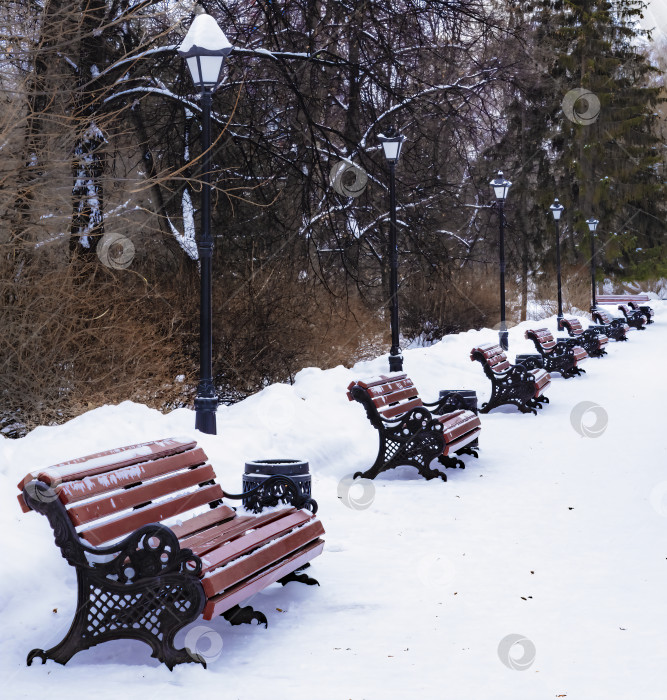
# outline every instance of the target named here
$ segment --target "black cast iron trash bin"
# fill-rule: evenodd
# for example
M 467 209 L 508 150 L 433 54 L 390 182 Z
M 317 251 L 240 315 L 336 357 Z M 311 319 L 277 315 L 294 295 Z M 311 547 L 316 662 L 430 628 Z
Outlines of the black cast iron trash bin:
M 465 389 L 458 389 L 456 390 L 441 390 L 439 393 L 440 400 L 449 398 L 444 403 L 453 405 L 453 410 L 466 409 L 478 414 L 478 401 L 476 391 Z M 470 448 L 479 449 L 479 439 L 477 438 L 470 443 Z
M 296 459 L 266 459 L 246 462 L 243 478 L 243 495 L 260 486 L 267 483 L 268 489 L 260 489 L 242 499 L 243 507 L 258 514 L 267 505 L 275 506 L 280 502 L 288 503 L 297 507 L 306 507 L 315 513 L 317 509 L 317 504 L 311 497 L 311 479 L 308 462 Z

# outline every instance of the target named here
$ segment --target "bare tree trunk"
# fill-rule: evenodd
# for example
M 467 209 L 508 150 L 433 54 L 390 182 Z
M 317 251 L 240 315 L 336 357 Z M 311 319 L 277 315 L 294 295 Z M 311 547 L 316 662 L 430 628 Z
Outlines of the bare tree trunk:
M 83 0 L 77 89 L 75 104 L 75 114 L 78 132 L 73 150 L 72 165 L 73 186 L 72 191 L 72 218 L 70 230 L 70 251 L 73 256 L 90 259 L 94 256 L 97 244 L 104 234 L 104 191 L 102 179 L 106 160 L 104 149 L 106 141 L 99 118 L 101 110 L 100 101 L 101 96 L 97 76 L 105 66 L 104 30 L 106 5 L 104 0 Z

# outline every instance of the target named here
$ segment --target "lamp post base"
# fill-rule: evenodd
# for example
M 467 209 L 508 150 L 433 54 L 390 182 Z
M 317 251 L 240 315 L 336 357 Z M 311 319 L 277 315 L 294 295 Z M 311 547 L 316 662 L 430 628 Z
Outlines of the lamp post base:
M 558 315 L 557 318 L 557 329 L 558 331 L 562 331 L 564 330 L 563 319 L 563 315 Z
M 389 364 L 390 372 L 401 372 L 403 369 L 403 357 L 399 354 L 389 354 Z
M 212 397 L 203 397 L 197 396 L 194 401 L 194 406 L 196 415 L 195 424 L 195 429 L 206 434 L 216 435 L 216 414 L 218 403 L 218 399 L 216 396 Z
M 508 349 L 508 331 L 506 330 L 503 330 L 499 331 L 499 341 L 500 347 L 505 351 L 509 350 Z

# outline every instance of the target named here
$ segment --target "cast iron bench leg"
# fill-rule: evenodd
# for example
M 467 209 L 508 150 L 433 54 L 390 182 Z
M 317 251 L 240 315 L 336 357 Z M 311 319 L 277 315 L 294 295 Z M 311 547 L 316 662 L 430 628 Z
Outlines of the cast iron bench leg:
M 153 656 L 166 664 L 170 670 L 178 663 L 199 662 L 206 665 L 196 654 L 185 649 L 176 649 L 173 644 L 174 638 L 178 631 L 200 616 L 205 601 L 205 597 L 199 581 L 176 574 L 168 574 L 125 586 L 121 584 L 113 586 L 77 567 L 78 590 L 77 607 L 73 622 L 66 636 L 60 643 L 48 650 L 34 649 L 28 655 L 26 664 L 31 665 L 34 658 L 41 658 L 44 664 L 48 658 L 64 665 L 76 653 L 109 640 L 132 638 L 145 642 L 151 647 Z

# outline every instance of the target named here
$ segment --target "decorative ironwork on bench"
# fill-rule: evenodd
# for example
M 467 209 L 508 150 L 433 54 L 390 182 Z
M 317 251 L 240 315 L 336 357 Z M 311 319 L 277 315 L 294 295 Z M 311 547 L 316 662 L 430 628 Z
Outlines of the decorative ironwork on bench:
M 650 300 L 648 294 L 612 294 L 608 295 L 597 295 L 597 304 L 625 304 L 631 309 L 635 311 L 639 310 L 644 316 L 648 325 L 655 322 L 651 319 L 654 315 L 654 310 L 646 303 Z
M 569 348 L 573 348 L 578 345 L 584 348 L 589 356 L 600 358 L 607 354 L 604 346 L 608 341 L 607 336 L 592 328 L 584 329 L 578 319 L 574 318 L 564 318 L 562 323 L 570 338 L 558 338 L 558 342 L 564 344 Z
M 563 378 L 569 378 L 586 372 L 581 368 L 577 364 L 587 357 L 586 351 L 577 344 L 570 346 L 567 342 L 558 343 L 546 328 L 526 330 L 525 337 L 533 342 L 536 349 L 542 357 L 544 369 L 550 373 L 559 372 Z
M 543 394 L 550 384 L 550 374 L 541 368 L 529 368 L 521 364 L 511 365 L 501 347 L 497 344 L 487 343 L 471 350 L 471 360 L 480 362 L 486 375 L 490 379 L 492 386 L 492 392 L 489 401 L 483 403 L 480 409 L 480 413 L 487 413 L 491 410 L 502 405 L 514 405 L 523 413 L 530 413 L 537 414 L 537 409 L 541 409 L 550 400 Z
M 64 665 L 75 653 L 109 640 L 131 638 L 143 641 L 152 648 L 153 655 L 172 669 L 176 664 L 197 661 L 186 649 L 176 649 L 173 644 L 176 633 L 201 615 L 206 598 L 198 577 L 202 561 L 188 549 L 181 549 L 177 538 L 169 528 L 159 524 L 146 525 L 114 545 L 97 548 L 86 545 L 79 537 L 67 514 L 64 506 L 48 485 L 36 480 L 24 488 L 23 497 L 30 508 L 46 516 L 53 529 L 56 543 L 66 560 L 77 569 L 78 595 L 75 617 L 65 638 L 49 650 L 33 649 L 26 658 L 29 666 L 35 658 L 41 658 L 44 664 L 48 658 Z
M 249 494 L 260 504 L 275 505 L 285 499 L 296 505 L 259 516 L 238 517 L 234 509 L 222 502 L 225 495 L 203 450 L 190 438 L 172 438 L 109 450 L 29 473 L 19 484 L 19 502 L 25 513 L 34 510 L 47 516 L 62 556 L 76 569 L 78 597 L 73 623 L 63 641 L 50 649 L 33 649 L 28 656 L 28 665 L 37 657 L 64 664 L 77 652 L 109 640 L 131 638 L 149 644 L 154 656 L 171 668 L 184 662 L 204 663 L 205 659 L 194 650 L 174 647 L 175 633 L 202 615 L 207 621 L 221 614 L 236 621 L 263 620 L 261 615 L 238 605 L 273 582 L 314 581 L 298 571 L 323 551 L 322 523 L 300 508 L 317 509 L 315 502 L 301 493 L 290 477 L 275 475 Z
M 467 454 L 477 457 L 476 439 L 480 431 L 480 422 L 475 413 L 458 407 L 465 402 L 461 396 L 450 395 L 431 403 L 423 403 L 412 382 L 404 373 L 393 377 L 382 377 L 374 381 L 364 382 L 352 382 L 348 388 L 348 398 L 359 402 L 364 406 L 368 419 L 378 432 L 379 448 L 375 462 L 367 471 L 354 473 L 354 478 L 362 477 L 372 479 L 382 472 L 402 465 L 414 466 L 425 479 L 441 478 L 444 482 L 448 478 L 443 471 L 431 468 L 430 463 L 437 459 L 444 468 L 466 467 L 458 455 Z
M 612 317 L 606 310 L 594 306 L 591 310 L 592 318 L 598 325 L 590 326 L 593 330 L 617 341 L 626 341 L 629 327 L 624 318 Z
M 623 314 L 629 326 L 638 330 L 644 330 L 647 322 L 647 317 L 641 310 L 632 308 L 625 304 L 621 304 L 617 307 Z

